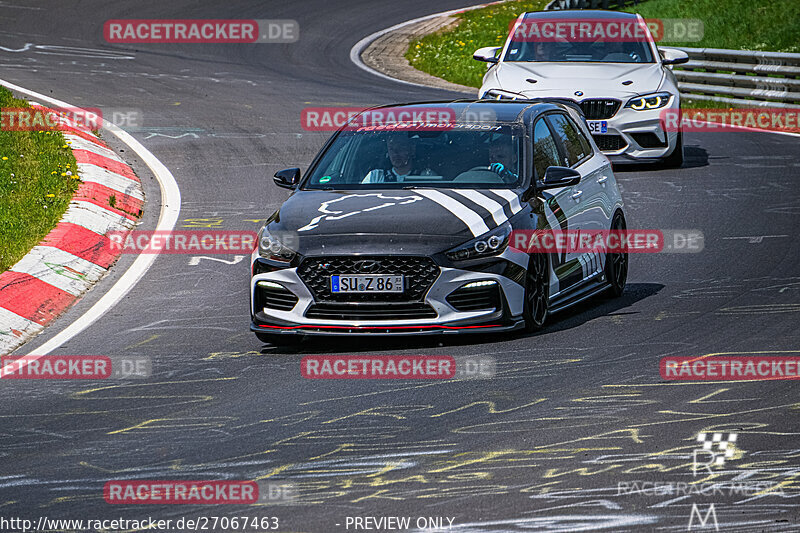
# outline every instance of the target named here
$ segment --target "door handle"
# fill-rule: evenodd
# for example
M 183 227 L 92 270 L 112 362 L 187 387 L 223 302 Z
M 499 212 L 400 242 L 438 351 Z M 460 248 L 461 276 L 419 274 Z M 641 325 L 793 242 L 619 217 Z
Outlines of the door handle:
M 606 182 L 608 178 L 608 176 L 605 176 L 605 175 L 599 178 L 598 177 L 597 183 L 601 184 Z
M 579 190 L 577 191 L 575 191 L 571 196 L 571 198 L 576 199 L 578 199 L 583 193 L 583 191 Z

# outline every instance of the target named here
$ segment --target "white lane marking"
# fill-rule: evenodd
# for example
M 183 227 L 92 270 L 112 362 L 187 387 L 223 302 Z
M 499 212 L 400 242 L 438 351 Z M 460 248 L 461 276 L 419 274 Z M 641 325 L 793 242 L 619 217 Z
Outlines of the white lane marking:
M 356 66 L 365 71 L 376 76 L 392 81 L 418 87 L 429 88 L 433 88 L 431 86 L 399 79 L 389 76 L 371 68 L 361 61 L 361 54 L 373 41 L 390 32 L 415 23 L 443 16 L 459 13 L 476 9 L 500 2 L 493 2 L 490 4 L 484 4 L 437 13 L 421 17 L 400 23 L 390 27 L 371 34 L 358 41 L 350 50 L 350 59 Z
M 475 237 L 479 236 L 489 231 L 484 221 L 478 214 L 454 199 L 436 190 L 421 190 L 416 192 L 440 205 L 464 222 Z
M 115 306 L 137 283 L 152 265 L 159 254 L 140 254 L 130 267 L 108 291 L 88 310 L 72 323 L 35 351 L 38 356 L 48 354 L 73 338 Z M 131 148 L 145 163 L 153 173 L 160 186 L 162 204 L 157 225 L 154 231 L 172 231 L 177 222 L 181 204 L 181 194 L 177 182 L 167 167 L 131 135 L 105 119 L 102 126 Z M 74 107 L 67 103 L 32 91 L 0 79 L 0 84 L 10 89 L 61 107 Z
M 453 189 L 453 191 L 483 207 L 485 207 L 491 214 L 495 222 L 498 226 L 502 225 L 508 219 L 501 204 L 495 201 L 475 190 L 465 189 Z
M 96 183 L 118 191 L 123 194 L 127 195 L 140 200 L 144 200 L 144 194 L 138 189 L 139 182 L 122 175 L 111 172 L 97 165 L 86 163 L 77 163 L 78 171 L 82 181 Z
M 739 236 L 723 237 L 722 240 L 747 240 L 749 244 L 758 244 L 762 243 L 765 238 L 782 238 L 789 237 L 789 235 L 784 234 L 780 235 L 769 235 L 747 236 Z
M 74 296 L 78 296 L 87 290 L 90 285 L 102 277 L 106 270 L 100 266 L 53 246 L 36 246 L 9 270 L 30 275 Z
M 195 266 L 199 265 L 200 261 L 203 259 L 214 261 L 230 265 L 235 265 L 242 261 L 246 256 L 242 255 L 235 255 L 232 260 L 227 260 L 219 258 L 206 256 L 192 256 L 189 260 L 188 264 L 191 266 Z
M 79 200 L 71 202 L 60 222 L 72 223 L 83 227 L 101 235 L 105 235 L 111 230 L 118 230 L 121 224 L 127 228 L 134 226 L 134 221 L 124 216 L 112 211 L 103 208 L 93 203 Z
M 510 206 L 513 214 L 515 214 L 522 210 L 522 206 L 520 204 L 519 197 L 515 193 L 510 190 L 504 189 L 490 189 L 491 192 L 509 201 Z

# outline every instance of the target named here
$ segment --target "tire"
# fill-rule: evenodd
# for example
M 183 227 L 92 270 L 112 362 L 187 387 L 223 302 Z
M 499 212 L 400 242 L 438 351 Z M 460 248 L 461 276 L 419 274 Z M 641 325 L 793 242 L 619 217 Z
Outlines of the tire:
M 526 274 L 526 282 L 524 294 L 524 302 L 523 315 L 525 322 L 525 331 L 530 332 L 538 331 L 544 328 L 548 316 L 549 304 L 549 255 L 538 253 L 531 256 Z
M 612 297 L 618 297 L 622 295 L 626 284 L 628 269 L 628 252 L 622 252 L 620 253 L 607 253 L 605 263 L 605 277 L 609 284 L 609 291 Z M 611 231 L 624 231 L 626 228 L 625 218 L 621 212 L 617 211 L 612 220 Z
M 667 168 L 680 168 L 683 164 L 684 160 L 683 145 L 682 136 L 682 132 L 678 132 L 676 147 L 670 155 L 663 159 L 663 166 Z
M 300 337 L 296 335 L 286 335 L 278 334 L 260 333 L 254 333 L 260 341 L 266 344 L 271 344 L 275 346 L 290 346 L 298 344 L 300 341 Z

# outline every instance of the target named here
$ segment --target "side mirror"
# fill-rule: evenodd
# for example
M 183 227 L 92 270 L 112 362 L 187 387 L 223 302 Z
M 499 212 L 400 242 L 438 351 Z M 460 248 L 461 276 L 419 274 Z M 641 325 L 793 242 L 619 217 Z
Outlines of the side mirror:
M 288 189 L 294 189 L 297 185 L 299 183 L 301 172 L 299 168 L 289 168 L 277 172 L 274 176 L 274 181 L 277 186 Z
M 539 190 L 543 190 L 571 186 L 578 184 L 580 182 L 581 176 L 579 172 L 573 169 L 567 167 L 551 166 L 546 169 L 545 174 L 543 179 L 537 182 L 537 186 Z
M 689 57 L 687 53 L 681 50 L 670 48 L 659 48 L 659 52 L 662 57 L 662 65 L 674 65 L 687 63 L 689 61 Z
M 496 54 L 502 47 L 484 47 L 475 51 L 473 55 L 473 59 L 489 63 L 495 64 L 499 62 L 499 60 L 496 56 Z

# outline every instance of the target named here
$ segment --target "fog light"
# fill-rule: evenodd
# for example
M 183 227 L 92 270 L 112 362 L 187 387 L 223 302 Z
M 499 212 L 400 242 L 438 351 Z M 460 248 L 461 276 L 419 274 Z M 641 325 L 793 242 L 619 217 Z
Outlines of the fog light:
M 498 283 L 493 280 L 487 280 L 481 281 L 471 282 L 463 286 L 460 288 L 465 289 L 483 287 L 495 285 Z
M 281 285 L 277 283 L 270 281 L 258 281 L 256 285 L 260 288 L 269 289 L 283 289 L 285 288 Z

